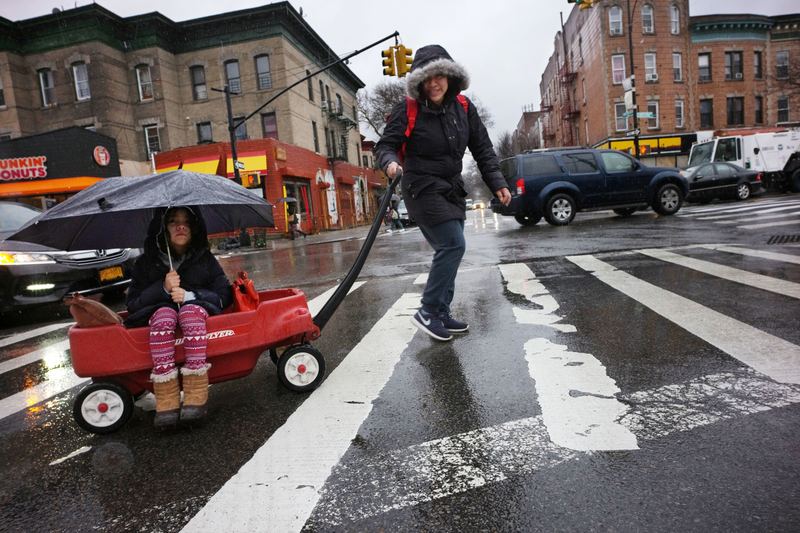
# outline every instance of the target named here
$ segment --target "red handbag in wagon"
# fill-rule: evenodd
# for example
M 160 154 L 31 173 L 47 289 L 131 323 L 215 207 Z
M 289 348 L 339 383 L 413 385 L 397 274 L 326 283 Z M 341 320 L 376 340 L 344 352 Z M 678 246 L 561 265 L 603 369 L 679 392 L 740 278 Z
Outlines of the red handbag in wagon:
M 238 312 L 243 311 L 252 311 L 257 309 L 259 302 L 259 296 L 254 286 L 253 282 L 243 270 L 237 273 L 237 277 L 233 282 L 234 310 Z

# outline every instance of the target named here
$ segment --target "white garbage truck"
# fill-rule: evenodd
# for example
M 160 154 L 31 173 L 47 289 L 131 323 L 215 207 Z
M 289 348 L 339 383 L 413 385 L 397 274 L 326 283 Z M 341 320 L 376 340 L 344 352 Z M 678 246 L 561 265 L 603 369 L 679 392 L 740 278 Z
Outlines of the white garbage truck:
M 762 172 L 762 179 L 766 188 L 771 190 L 800 192 L 800 130 L 782 130 L 784 131 L 753 132 L 725 135 L 715 135 L 715 131 L 697 131 L 697 141 L 691 148 L 688 167 L 693 167 L 710 161 L 728 161 L 744 168 Z

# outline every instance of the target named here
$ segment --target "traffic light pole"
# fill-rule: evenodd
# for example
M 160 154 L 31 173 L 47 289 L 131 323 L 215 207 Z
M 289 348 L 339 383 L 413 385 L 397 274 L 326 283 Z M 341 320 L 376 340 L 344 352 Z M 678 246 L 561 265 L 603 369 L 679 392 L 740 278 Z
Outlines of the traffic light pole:
M 636 85 L 633 50 L 632 29 L 632 16 L 630 0 L 627 0 L 628 37 L 629 52 L 631 73 L 631 78 L 633 82 L 632 102 L 633 108 L 634 147 L 634 157 L 638 159 L 640 158 L 639 149 L 639 134 L 638 113 L 638 109 L 636 97 L 637 90 Z M 636 4 L 639 0 L 635 0 L 633 9 L 635 10 Z
M 298 80 L 285 88 L 269 99 L 254 111 L 236 123 L 233 122 L 230 94 L 227 84 L 223 90 L 211 88 L 212 90 L 225 93 L 231 146 L 231 155 L 233 159 L 234 173 L 236 180 L 241 184 L 241 180 L 237 163 L 237 154 L 235 130 L 260 111 L 281 96 L 293 88 L 313 77 L 370 49 L 389 39 L 398 37 L 400 32 L 397 31 L 381 39 L 376 41 L 361 49 L 357 50 L 346 56 L 337 60 L 310 74 Z

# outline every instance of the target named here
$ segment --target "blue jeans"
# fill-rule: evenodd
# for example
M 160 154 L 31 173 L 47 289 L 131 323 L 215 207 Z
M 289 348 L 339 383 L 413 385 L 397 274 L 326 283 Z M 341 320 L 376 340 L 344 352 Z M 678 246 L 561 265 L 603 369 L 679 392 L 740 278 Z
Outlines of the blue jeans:
M 455 280 L 460 263 L 465 251 L 464 226 L 464 220 L 450 220 L 434 226 L 420 225 L 420 229 L 425 238 L 435 251 L 427 282 L 422 298 L 422 307 L 425 312 L 436 314 L 444 312 L 449 313 L 454 294 Z

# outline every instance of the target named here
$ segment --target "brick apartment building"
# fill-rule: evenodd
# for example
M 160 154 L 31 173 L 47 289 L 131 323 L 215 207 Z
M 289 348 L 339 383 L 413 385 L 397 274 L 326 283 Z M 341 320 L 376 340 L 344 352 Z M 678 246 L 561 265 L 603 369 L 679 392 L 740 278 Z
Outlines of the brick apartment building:
M 713 15 L 689 17 L 689 0 L 599 0 L 589 9 L 574 8 L 555 39 L 554 50 L 541 77 L 541 135 L 545 146 L 588 145 L 633 151 L 633 119 L 625 111 L 623 80 L 631 75 L 628 28 L 632 36 L 637 109 L 654 117 L 639 119 L 640 154 L 652 162 L 679 166 L 683 164 L 698 130 L 712 130 L 796 125 L 800 119 L 800 92 L 798 85 L 798 59 L 800 55 L 800 14 L 767 17 L 759 15 Z M 629 4 L 632 12 L 630 24 L 627 13 Z
M 230 150 L 224 94 L 212 90 L 227 87 L 239 94 L 232 97 L 233 116 L 238 120 L 247 116 L 282 89 L 339 58 L 287 1 L 177 23 L 157 13 L 123 18 L 94 3 L 15 23 L 0 17 L 0 141 L 78 125 L 116 139 L 121 175 L 135 176 L 150 173 L 155 165 L 153 153 L 165 162 L 179 160 L 180 168 L 227 173 L 232 162 L 213 164 L 213 156 Z M 367 185 L 379 186 L 382 182 L 371 169 L 362 169 L 361 141 L 356 110 L 356 91 L 365 85 L 346 65 L 340 64 L 286 92 L 236 130 L 237 140 L 277 139 L 283 148 L 280 153 L 313 160 L 314 171 L 292 177 L 288 190 L 295 193 L 314 184 L 319 170 L 343 176 L 341 180 L 363 184 L 364 214 L 370 204 Z M 275 146 L 270 153 L 262 142 L 261 153 L 262 168 L 248 168 L 251 186 L 266 195 L 266 180 L 284 177 L 267 175 L 267 160 L 275 158 Z M 195 160 L 185 163 L 180 157 L 193 145 Z M 329 219 L 307 229 L 331 227 Z M 282 192 L 288 189 L 282 184 L 272 190 Z M 306 168 L 306 161 L 291 168 Z M 304 205 L 310 215 L 314 206 Z

